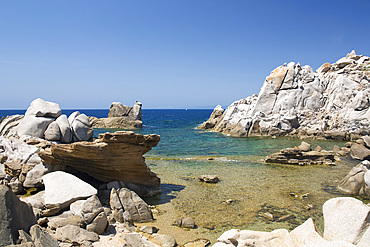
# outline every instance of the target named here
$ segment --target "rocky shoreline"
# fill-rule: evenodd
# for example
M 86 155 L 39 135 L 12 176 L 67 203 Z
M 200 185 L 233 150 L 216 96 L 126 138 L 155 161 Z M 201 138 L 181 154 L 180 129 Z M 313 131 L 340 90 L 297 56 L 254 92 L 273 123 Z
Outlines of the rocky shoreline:
M 333 64 L 325 63 L 315 71 L 308 65 L 302 66 L 298 63 L 291 62 L 275 69 L 267 76 L 259 93 L 234 102 L 225 110 L 220 106 L 216 107 L 208 120 L 198 127 L 200 129 L 211 130 L 238 137 L 265 136 L 290 136 L 300 138 L 310 138 L 340 140 L 355 140 L 369 133 L 369 113 L 370 73 L 369 69 L 370 57 L 358 55 L 353 51 Z
M 178 241 L 172 236 L 158 231 L 154 220 L 158 213 L 157 207 L 148 205 L 142 198 L 151 197 L 161 193 L 160 180 L 147 166 L 143 155 L 160 142 L 160 135 L 143 135 L 128 131 L 100 134 L 98 138 L 93 138 L 93 125 L 87 116 L 78 112 L 73 113 L 68 117 L 63 114 L 57 104 L 37 99 L 31 105 L 24 116 L 17 115 L 3 118 L 0 123 L 0 221 L 0 246 L 153 246 L 176 246 Z M 265 232 L 242 230 L 230 230 L 221 235 L 213 246 L 367 246 L 370 242 L 370 233 L 367 220 L 370 214 L 370 207 L 353 198 L 342 197 L 328 200 L 323 207 L 325 227 L 323 235 L 316 227 L 314 221 L 310 219 L 290 232 L 284 229 Z M 365 160 L 351 170 L 338 186 L 342 193 L 355 195 L 370 196 L 369 168 L 368 161 L 370 149 L 369 136 L 363 136 L 341 147 L 334 147 L 333 151 L 325 151 L 317 147 L 312 152 L 310 144 L 303 142 L 297 148 L 288 148 L 266 158 L 267 163 L 281 163 L 297 165 L 320 164 L 333 165 L 337 156 L 350 154 L 353 158 Z M 196 229 L 196 223 L 192 218 L 184 217 L 174 221 L 173 226 L 182 229 Z M 201 247 L 211 245 L 210 241 L 203 239 L 190 239 L 182 245 L 188 247 Z M 208 126 L 217 125 L 225 113 L 218 107 L 212 114 L 212 120 L 204 124 Z M 215 186 L 219 179 L 217 175 L 202 175 L 197 178 L 210 186 Z M 278 216 L 266 211 L 263 216 L 271 221 L 284 221 L 289 219 L 289 215 Z M 136 112 L 137 116 L 141 115 L 141 104 L 137 104 L 127 112 Z M 225 200 L 225 205 L 233 205 L 234 199 Z M 120 109 L 122 104 L 112 104 Z M 112 110 L 112 114 L 119 110 Z

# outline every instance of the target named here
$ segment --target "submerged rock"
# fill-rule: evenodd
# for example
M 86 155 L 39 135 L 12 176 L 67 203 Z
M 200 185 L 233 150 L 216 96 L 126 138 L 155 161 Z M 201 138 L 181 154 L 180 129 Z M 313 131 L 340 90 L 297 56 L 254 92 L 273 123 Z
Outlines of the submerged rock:
M 272 154 L 266 157 L 265 160 L 266 163 L 277 163 L 281 164 L 300 165 L 300 166 L 307 165 L 324 165 L 322 164 L 331 165 L 335 165 L 335 160 L 334 153 L 325 150 L 319 151 L 307 151 L 305 152 L 301 149 L 307 150 L 311 150 L 310 144 L 304 142 L 297 148 L 288 148 L 281 150 L 277 153 Z

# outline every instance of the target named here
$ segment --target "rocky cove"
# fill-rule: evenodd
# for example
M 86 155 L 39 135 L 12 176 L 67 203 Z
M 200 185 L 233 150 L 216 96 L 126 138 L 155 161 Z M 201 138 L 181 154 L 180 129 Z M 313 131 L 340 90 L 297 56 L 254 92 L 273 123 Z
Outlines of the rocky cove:
M 112 242 L 126 239 L 128 246 L 150 246 L 154 244 L 168 246 L 148 233 L 140 232 L 152 241 L 148 242 L 139 234 L 129 235 L 131 227 L 129 219 L 119 212 L 124 208 L 132 216 L 136 214 L 126 208 L 123 202 L 130 192 L 132 198 L 137 198 L 128 189 L 141 196 L 152 196 L 144 199 L 149 205 L 155 205 L 150 211 L 156 220 L 148 223 L 139 223 L 143 221 L 135 217 L 135 232 L 145 225 L 152 225 L 159 228 L 159 234 L 170 234 L 181 244 L 200 238 L 210 239 L 212 244 L 234 246 L 246 246 L 253 243 L 249 239 L 260 239 L 253 246 L 262 246 L 272 238 L 290 239 L 290 245 L 271 244 L 267 246 L 305 246 L 291 242 L 293 235 L 283 231 L 267 234 L 234 230 L 229 233 L 229 229 L 255 230 L 268 232 L 281 228 L 294 230 L 309 218 L 313 218 L 320 231 L 328 231 L 322 219 L 322 206 L 328 199 L 344 195 L 336 189 L 338 184 L 359 161 L 355 161 L 348 157 L 336 155 L 335 166 L 323 165 L 298 166 L 266 164 L 264 160 L 266 156 L 285 148 L 299 147 L 302 141 L 288 137 L 280 137 L 275 139 L 258 137 L 242 138 L 232 138 L 216 133 L 195 130 L 188 126 L 171 133 L 159 132 L 161 139 L 171 139 L 166 143 L 175 146 L 173 155 L 161 155 L 161 149 L 155 149 L 162 143 L 156 135 L 147 135 L 151 126 L 136 131 L 144 135 L 124 132 L 96 135 L 92 142 L 90 134 L 91 125 L 81 117 L 85 130 L 76 135 L 72 127 L 72 144 L 44 140 L 45 134 L 39 138 L 20 137 L 22 142 L 40 149 L 39 155 L 48 165 L 81 178 L 96 188 L 97 192 L 89 192 L 98 195 L 101 204 L 95 212 L 73 213 L 83 220 L 79 228 L 93 230 L 92 222 L 100 222 L 105 213 L 110 226 L 98 241 L 96 237 L 80 242 L 63 239 L 61 232 L 53 223 L 61 219 L 53 218 L 55 207 L 42 208 L 41 212 L 51 223 L 40 222 L 50 235 L 56 237 L 62 246 L 74 245 L 103 244 L 109 237 L 111 242 L 105 242 L 105 246 L 114 246 Z M 114 172 L 109 173 L 109 167 L 104 167 L 104 163 L 92 162 L 88 159 L 102 159 L 94 154 L 94 149 L 106 152 L 104 156 L 111 156 L 118 147 L 122 148 L 120 153 L 130 150 L 139 155 L 131 156 L 125 163 L 136 160 L 128 171 L 141 167 L 145 168 L 140 176 L 145 178 L 138 181 L 128 177 L 114 177 Z M 20 182 L 24 183 L 29 168 L 23 165 L 27 163 L 38 165 L 40 160 L 27 156 L 18 167 L 9 158 L 14 156 L 9 155 L 1 160 L 5 169 L 7 183 L 15 191 Z M 326 150 L 334 152 L 333 147 L 348 148 L 343 141 L 310 140 L 305 140 L 310 143 L 313 149 L 319 146 Z M 172 225 L 176 219 L 194 218 L 196 228 L 188 230 Z M 204 174 L 217 174 L 221 180 L 217 183 L 211 184 L 200 182 L 197 177 Z M 330 246 L 329 242 L 322 241 L 311 223 L 307 221 L 305 232 L 311 235 L 324 246 Z M 351 243 L 364 244 L 360 237 L 366 236 L 366 229 L 360 229 L 361 234 L 355 233 L 352 239 L 346 238 L 349 247 Z M 173 133 L 185 132 L 182 135 L 194 135 L 194 143 L 185 142 L 181 137 L 171 140 Z M 43 171 L 50 169 L 43 182 L 47 193 L 48 181 L 56 181 L 59 175 L 51 179 L 46 178 L 48 174 L 52 174 L 50 167 L 45 167 Z M 87 201 L 76 204 L 99 204 L 94 196 L 89 195 Z M 353 144 L 366 147 L 365 142 L 353 136 Z M 77 139 L 82 133 L 86 134 L 86 142 Z M 29 233 L 36 240 L 35 226 Z M 161 177 L 161 193 L 158 189 L 159 182 L 156 177 Z M 334 241 L 339 240 L 326 235 L 324 239 Z M 109 161 L 115 166 L 119 166 L 119 162 Z M 81 173 L 89 173 L 88 180 Z M 212 139 L 213 143 L 199 141 Z M 100 175 L 92 165 L 99 167 Z M 195 149 L 182 149 L 186 145 Z M 338 242 L 333 242 L 331 246 L 337 246 Z M 350 230 L 358 231 L 352 225 Z M 60 116 L 47 116 L 56 119 Z M 12 132 L 9 127 L 6 135 Z M 145 205 L 136 208 L 146 209 Z M 112 176 L 112 182 L 106 179 Z M 150 215 L 148 210 L 143 215 Z M 87 218 L 85 214 L 94 216 Z M 200 241 L 198 245 L 206 245 Z M 366 166 L 360 169 L 366 171 Z M 365 202 L 367 197 L 361 197 Z M 145 152 L 145 161 L 142 157 Z M 61 165 L 65 162 L 66 168 Z M 70 212 L 66 218 L 71 217 Z M 118 160 L 123 157 L 117 156 Z

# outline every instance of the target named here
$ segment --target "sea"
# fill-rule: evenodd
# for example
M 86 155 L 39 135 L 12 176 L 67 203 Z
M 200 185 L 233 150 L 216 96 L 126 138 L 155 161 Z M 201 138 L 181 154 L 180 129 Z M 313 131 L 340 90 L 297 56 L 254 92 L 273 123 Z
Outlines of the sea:
M 143 128 L 134 132 L 142 134 L 157 134 L 161 136 L 160 143 L 145 155 L 147 166 L 161 178 L 162 194 L 150 199 L 146 199 L 149 204 L 156 207 L 158 220 L 152 224 L 159 224 L 163 233 L 169 232 L 180 239 L 197 238 L 205 237 L 213 242 L 225 231 L 231 229 L 243 229 L 263 231 L 270 231 L 281 228 L 291 230 L 304 222 L 309 218 L 313 218 L 319 229 L 323 230 L 322 206 L 325 201 L 333 197 L 344 196 L 337 191 L 337 186 L 341 179 L 359 162 L 346 157 L 340 157 L 335 166 L 322 165 L 318 166 L 299 166 L 266 164 L 263 159 L 268 155 L 284 148 L 298 146 L 302 140 L 290 138 L 237 138 L 214 132 L 195 129 L 208 119 L 213 110 L 207 109 L 163 109 L 143 109 Z M 171 225 L 174 220 L 186 217 L 192 217 L 197 225 L 196 229 L 184 232 Z M 332 150 L 335 144 L 343 148 L 345 142 L 339 141 L 305 140 L 314 148 L 318 145 L 327 150 Z M 200 182 L 196 177 L 206 175 L 218 175 L 220 181 L 216 184 L 208 184 Z M 108 110 L 89 110 L 78 110 L 88 116 L 107 117 Z M 25 110 L 0 110 L 0 117 L 15 114 L 24 114 Z M 117 131 L 117 129 L 94 129 L 95 136 L 108 131 Z M 74 110 L 62 110 L 63 114 L 71 114 Z

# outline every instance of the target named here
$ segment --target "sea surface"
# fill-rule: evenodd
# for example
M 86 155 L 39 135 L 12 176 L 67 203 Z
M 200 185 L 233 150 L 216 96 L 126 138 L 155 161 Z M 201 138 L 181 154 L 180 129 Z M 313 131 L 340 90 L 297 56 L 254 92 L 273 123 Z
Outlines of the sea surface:
M 358 161 L 354 161 L 348 158 L 343 158 L 333 166 L 297 166 L 265 164 L 263 160 L 268 155 L 284 148 L 298 146 L 302 140 L 287 138 L 236 138 L 213 132 L 194 129 L 210 116 L 212 110 L 155 110 L 143 109 L 143 129 L 134 131 L 143 134 L 158 134 L 162 137 L 160 143 L 145 155 L 148 167 L 160 177 L 163 194 L 151 199 L 147 203 L 157 206 L 158 214 L 158 220 L 152 224 L 159 224 L 162 233 L 171 233 L 181 240 L 198 237 L 204 237 L 209 239 L 213 242 L 225 231 L 233 228 L 255 230 L 269 231 L 280 228 L 291 230 L 309 218 L 313 218 L 320 229 L 323 229 L 322 206 L 325 201 L 333 197 L 342 196 L 335 187 L 339 182 Z M 193 217 L 198 228 L 185 232 L 171 226 L 172 221 L 184 217 Z M 331 141 L 306 140 L 314 148 L 318 145 L 327 150 L 332 150 L 334 145 L 344 146 L 345 142 Z M 199 182 L 197 177 L 204 174 L 218 175 L 221 181 L 216 184 L 207 184 Z M 86 115 L 100 117 L 107 117 L 109 110 L 79 110 Z M 0 116 L 25 113 L 18 111 L 2 110 Z M 111 129 L 94 129 L 94 135 L 108 131 L 116 131 Z M 263 216 L 267 212 L 274 216 L 273 222 Z M 69 115 L 75 110 L 63 110 L 63 114 Z M 287 220 L 278 219 L 284 216 Z

